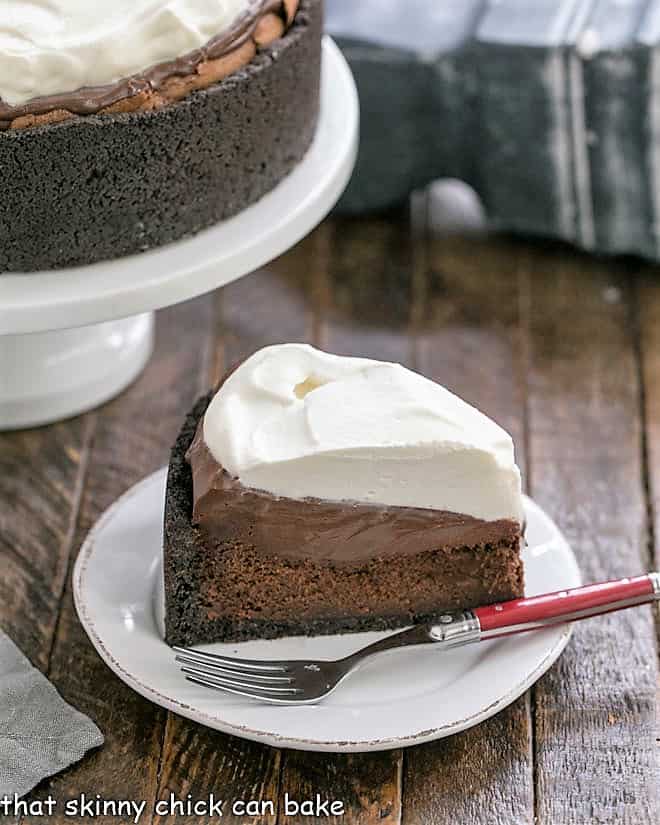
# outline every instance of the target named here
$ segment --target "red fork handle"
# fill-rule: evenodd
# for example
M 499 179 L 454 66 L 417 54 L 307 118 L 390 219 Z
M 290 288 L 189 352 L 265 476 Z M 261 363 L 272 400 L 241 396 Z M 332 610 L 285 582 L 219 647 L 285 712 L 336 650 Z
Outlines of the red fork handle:
M 491 638 L 534 629 L 563 622 L 569 622 L 634 606 L 660 600 L 660 573 L 652 573 L 646 575 L 599 583 L 477 608 L 472 610 L 480 623 L 482 639 Z

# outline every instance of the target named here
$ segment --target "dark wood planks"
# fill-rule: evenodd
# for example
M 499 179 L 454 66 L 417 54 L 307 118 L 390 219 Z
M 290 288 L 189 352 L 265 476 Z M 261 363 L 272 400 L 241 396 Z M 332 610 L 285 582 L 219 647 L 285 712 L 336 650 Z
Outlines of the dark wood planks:
M 0 434 L 0 627 L 5 630 L 42 671 L 47 669 L 71 552 L 73 534 L 93 427 L 93 418 L 89 417 L 28 431 Z
M 638 274 L 635 294 L 641 370 L 643 410 L 645 461 L 645 477 L 650 525 L 648 546 L 649 568 L 660 571 L 660 273 L 657 267 L 644 267 Z M 660 712 L 656 713 L 656 735 L 658 749 L 656 771 L 660 769 Z M 660 642 L 660 612 L 656 609 L 655 613 L 657 638 Z M 656 707 L 660 709 L 660 681 L 659 677 Z
M 643 478 L 639 380 L 629 274 L 623 264 L 601 262 L 554 247 L 530 247 L 521 262 L 529 291 L 530 368 L 529 373 L 529 453 L 532 494 L 560 524 L 577 554 L 585 581 L 638 573 L 646 564 L 647 530 Z M 538 825 L 594 822 L 639 825 L 658 821 L 658 778 L 655 757 L 655 703 L 657 659 L 651 610 L 648 606 L 580 623 L 566 652 L 535 688 L 536 808 Z
M 332 825 L 395 825 L 400 822 L 401 810 L 401 750 L 391 752 L 347 754 L 309 753 L 297 751 L 288 751 L 284 754 L 279 823 L 283 825 L 298 825 L 322 822 Z M 337 801 L 343 804 L 343 814 L 318 817 L 295 814 L 295 808 L 291 807 L 291 815 L 287 816 L 284 804 L 284 794 L 297 801 L 315 800 L 318 794 L 322 801 L 330 803 Z
M 634 299 L 635 320 L 639 339 L 640 375 L 642 386 L 645 461 L 644 472 L 647 489 L 649 521 L 648 545 L 649 565 L 657 569 L 660 564 L 660 462 L 660 272 L 657 267 L 652 268 L 648 267 L 641 270 L 636 277 Z
M 516 247 L 503 241 L 448 237 L 431 240 L 426 253 L 426 294 L 424 315 L 417 338 L 418 370 L 443 384 L 498 421 L 514 437 L 519 465 L 524 468 L 525 444 L 525 362 L 526 344 L 520 324 L 520 296 L 517 269 L 510 263 Z M 491 720 L 460 734 L 405 751 L 403 825 L 443 825 L 448 822 L 510 825 L 533 822 L 533 772 L 529 696 L 524 696 Z
M 128 391 L 95 413 L 96 427 L 75 541 L 77 548 L 95 519 L 125 490 L 148 473 L 167 462 L 169 450 L 184 414 L 200 390 L 199 374 L 208 358 L 208 340 L 210 320 L 208 299 L 202 299 L 159 314 L 155 356 L 141 377 Z M 51 792 L 61 801 L 83 793 L 111 799 L 133 798 L 153 804 L 166 713 L 138 696 L 115 677 L 100 660 L 76 618 L 69 586 L 62 605 L 49 675 L 63 696 L 98 722 L 106 737 L 105 745 L 72 769 L 43 784 L 38 793 Z M 60 806 L 60 815 L 52 818 L 52 822 L 68 822 Z M 98 818 L 96 822 L 113 822 Z
M 402 752 L 350 755 L 287 753 L 217 733 L 167 714 L 128 691 L 97 659 L 76 620 L 68 590 L 58 611 L 70 558 L 97 515 L 134 481 L 164 462 L 179 421 L 196 394 L 228 365 L 264 344 L 287 340 L 312 340 L 329 349 L 403 361 L 444 382 L 492 415 L 514 434 L 521 460 L 528 455 L 532 492 L 568 532 L 587 578 L 623 574 L 658 561 L 657 545 L 660 492 L 660 288 L 655 269 L 639 276 L 635 312 L 630 274 L 623 264 L 594 262 L 567 249 L 502 241 L 440 240 L 428 246 L 413 238 L 406 221 L 396 217 L 364 221 L 332 221 L 269 267 L 220 291 L 217 295 L 161 314 L 157 355 L 140 382 L 115 402 L 83 418 L 27 433 L 0 436 L 0 500 L 9 505 L 0 511 L 0 622 L 43 670 L 47 670 L 54 636 L 51 676 L 67 698 L 97 719 L 108 737 L 106 747 L 39 789 L 64 799 L 82 792 L 151 801 L 170 792 L 203 800 L 212 792 L 225 798 L 280 799 L 279 816 L 223 818 L 260 825 L 291 825 L 310 820 L 284 816 L 282 795 L 344 799 L 348 812 L 335 823 L 434 825 L 441 823 L 531 823 L 535 814 L 540 825 L 656 822 L 660 813 L 654 723 L 657 663 L 650 610 L 636 610 L 581 625 L 567 653 L 534 692 L 532 731 L 527 697 L 475 730 Z M 650 532 L 647 528 L 644 481 L 650 488 Z M 530 415 L 527 428 L 523 416 L 528 379 Z M 535 789 L 532 783 L 531 749 L 537 754 Z
M 272 825 L 276 819 L 281 758 L 280 752 L 272 748 L 215 731 L 170 714 L 163 746 L 162 763 L 158 786 L 158 799 L 167 801 L 172 793 L 178 800 L 186 800 L 189 796 L 193 801 L 224 800 L 222 822 L 250 825 Z M 204 823 L 211 820 L 204 816 L 167 815 L 153 818 L 156 823 Z M 259 809 L 264 814 L 251 816 L 243 815 L 244 811 L 253 810 L 247 807 L 247 802 L 267 806 Z M 238 809 L 235 816 L 232 811 L 234 803 L 244 801 L 246 807 Z M 272 804 L 272 814 L 268 811 Z
M 216 312 L 216 336 L 224 356 L 223 371 L 239 362 L 261 347 L 276 343 L 311 341 L 313 319 L 312 296 L 314 285 L 317 249 L 322 245 L 328 227 L 321 227 L 291 250 L 263 269 L 233 283 L 218 292 Z

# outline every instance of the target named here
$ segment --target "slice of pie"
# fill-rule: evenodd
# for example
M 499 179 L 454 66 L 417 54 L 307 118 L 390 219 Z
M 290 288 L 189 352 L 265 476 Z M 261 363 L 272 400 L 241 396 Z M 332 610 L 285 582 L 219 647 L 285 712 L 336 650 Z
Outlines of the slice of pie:
M 283 344 L 259 350 L 225 378 L 216 394 L 200 400 L 188 417 L 172 452 L 166 496 L 164 554 L 167 642 L 178 645 L 394 628 L 433 618 L 444 611 L 523 596 L 521 481 L 510 436 L 498 425 L 440 385 L 397 364 L 331 355 L 302 344 Z

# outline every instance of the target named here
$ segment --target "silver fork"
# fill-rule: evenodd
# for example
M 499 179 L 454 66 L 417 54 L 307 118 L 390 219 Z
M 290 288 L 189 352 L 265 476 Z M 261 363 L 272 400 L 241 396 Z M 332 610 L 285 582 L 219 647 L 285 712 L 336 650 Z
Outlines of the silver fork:
M 440 617 L 439 625 L 418 625 L 387 637 L 369 645 L 339 660 L 254 660 L 234 658 L 194 649 L 173 647 L 177 654 L 175 658 L 189 681 L 211 688 L 276 704 L 307 704 L 317 702 L 331 693 L 351 673 L 369 657 L 401 647 L 433 643 L 451 646 L 454 638 L 461 638 L 460 644 L 465 644 L 469 633 L 476 634 L 474 641 L 478 640 L 479 629 L 472 611 L 460 611 Z
M 367 659 L 377 654 L 408 646 L 434 644 L 442 650 L 484 640 L 542 628 L 660 600 L 660 574 L 656 572 L 632 578 L 627 578 L 466 610 L 444 613 L 434 624 L 421 624 L 389 636 L 336 661 L 318 660 L 253 660 L 229 657 L 199 650 L 175 647 L 176 658 L 189 681 L 207 687 L 274 704 L 310 704 L 326 697 L 352 672 Z

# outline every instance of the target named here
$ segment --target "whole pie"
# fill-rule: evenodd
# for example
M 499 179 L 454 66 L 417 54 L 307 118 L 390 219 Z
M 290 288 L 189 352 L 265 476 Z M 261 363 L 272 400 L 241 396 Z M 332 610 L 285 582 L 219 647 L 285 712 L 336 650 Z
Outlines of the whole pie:
M 4 185 L 0 204 L 0 271 L 29 271 L 90 263 L 144 250 L 182 238 L 241 211 L 267 193 L 301 161 L 313 138 L 318 115 L 322 16 L 322 0 L 31 0 L 9 0 L 0 4 L 0 168 Z

